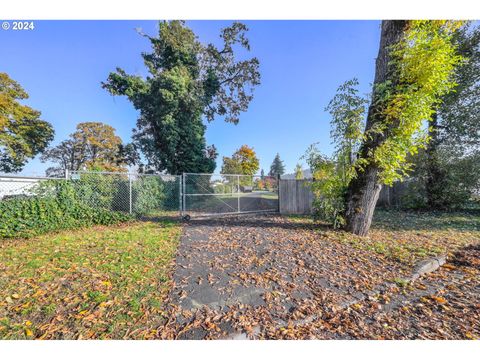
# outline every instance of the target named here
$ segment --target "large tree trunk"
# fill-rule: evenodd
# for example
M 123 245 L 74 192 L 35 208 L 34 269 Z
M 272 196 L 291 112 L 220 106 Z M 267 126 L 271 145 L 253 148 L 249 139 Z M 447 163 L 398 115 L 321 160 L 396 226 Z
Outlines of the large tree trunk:
M 374 162 L 370 162 L 358 176 L 350 182 L 347 193 L 346 206 L 346 229 L 352 233 L 364 236 L 368 233 L 371 223 L 374 211 L 382 185 L 379 181 L 379 169 Z M 391 58 L 391 46 L 399 42 L 403 37 L 406 25 L 406 21 L 400 20 L 382 20 L 380 45 L 375 69 L 374 90 L 372 98 L 372 102 L 369 107 L 366 125 L 366 131 L 372 128 L 373 125 L 384 121 L 384 116 L 380 108 L 382 105 L 377 101 L 379 96 L 375 89 L 375 85 L 383 83 L 388 80 L 394 84 L 398 82 L 392 69 L 389 65 Z M 368 158 L 370 153 L 380 146 L 388 136 L 388 129 L 384 133 L 375 135 L 365 140 L 360 149 L 360 158 Z M 389 126 L 395 126 L 395 123 Z

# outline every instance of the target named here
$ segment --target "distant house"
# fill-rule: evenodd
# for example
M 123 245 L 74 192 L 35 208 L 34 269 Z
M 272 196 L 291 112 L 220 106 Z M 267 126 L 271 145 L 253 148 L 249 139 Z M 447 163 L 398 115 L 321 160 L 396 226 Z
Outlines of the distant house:
M 306 179 L 311 179 L 313 178 L 312 173 L 310 169 L 304 169 L 302 170 L 303 174 L 303 178 Z M 290 173 L 292 174 L 285 174 L 281 176 L 281 179 L 287 179 L 285 180 L 291 179 L 295 179 L 295 173 Z

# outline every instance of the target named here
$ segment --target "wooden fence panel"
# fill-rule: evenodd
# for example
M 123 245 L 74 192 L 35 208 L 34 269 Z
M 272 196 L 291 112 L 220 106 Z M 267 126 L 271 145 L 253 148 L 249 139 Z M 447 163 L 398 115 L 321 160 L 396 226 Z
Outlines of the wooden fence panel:
M 312 205 L 314 197 L 310 187 L 310 180 L 281 179 L 279 182 L 279 208 L 281 214 L 312 214 Z
M 281 179 L 279 182 L 279 210 L 281 214 L 311 214 L 313 211 L 313 205 L 314 196 L 309 185 L 312 180 Z M 377 202 L 377 207 L 401 207 L 403 198 L 408 190 L 408 184 L 397 182 L 391 187 L 383 186 Z

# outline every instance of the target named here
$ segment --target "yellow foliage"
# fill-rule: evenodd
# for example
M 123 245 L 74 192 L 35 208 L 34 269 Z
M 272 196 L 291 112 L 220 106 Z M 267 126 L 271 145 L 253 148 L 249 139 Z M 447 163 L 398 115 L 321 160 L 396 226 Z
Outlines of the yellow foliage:
M 395 181 L 403 178 L 410 169 L 407 159 L 408 154 L 415 154 L 420 147 L 424 147 L 429 140 L 426 130 L 423 126 L 425 121 L 430 121 L 432 116 L 441 100 L 442 96 L 453 90 L 456 85 L 452 78 L 456 66 L 462 61 L 462 57 L 458 55 L 451 40 L 453 33 L 464 23 L 460 21 L 441 21 L 415 20 L 408 23 L 403 40 L 393 47 L 392 52 L 393 60 L 391 64 L 395 72 L 398 81 L 395 85 L 388 83 L 382 84 L 376 89 L 381 98 L 384 118 L 384 125 L 390 125 L 391 133 L 383 143 L 372 154 L 372 160 L 381 168 L 381 179 L 384 184 L 390 185 Z M 384 131 L 388 126 L 379 126 L 371 131 Z

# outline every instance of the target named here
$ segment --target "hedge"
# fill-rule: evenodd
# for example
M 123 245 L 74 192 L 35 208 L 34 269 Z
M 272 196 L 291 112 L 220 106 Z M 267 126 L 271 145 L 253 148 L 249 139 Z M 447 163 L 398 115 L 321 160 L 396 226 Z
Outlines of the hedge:
M 57 230 L 78 228 L 95 225 L 109 225 L 130 220 L 132 216 L 119 212 L 115 212 L 100 208 L 93 208 L 85 204 L 79 199 L 75 190 L 71 183 L 63 181 L 48 181 L 41 186 L 37 195 L 0 201 L 0 238 L 26 238 Z

